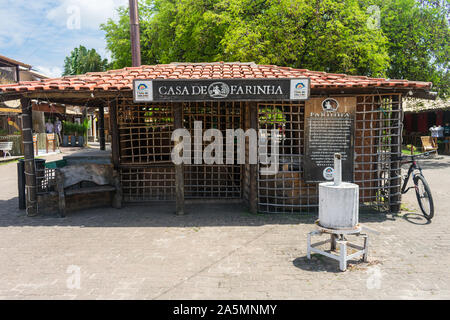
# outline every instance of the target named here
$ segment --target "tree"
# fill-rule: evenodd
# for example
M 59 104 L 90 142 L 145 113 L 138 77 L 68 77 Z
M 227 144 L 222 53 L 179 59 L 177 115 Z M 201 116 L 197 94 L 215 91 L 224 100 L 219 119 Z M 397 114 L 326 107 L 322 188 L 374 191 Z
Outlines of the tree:
M 388 45 L 388 50 L 391 62 L 387 72 L 387 77 L 424 81 L 431 81 L 441 97 L 447 97 L 450 93 L 450 76 L 449 72 L 450 52 L 449 5 L 449 1 L 383 0 L 378 0 L 376 4 L 380 6 L 381 28 L 389 40 Z
M 223 59 L 251 60 L 264 64 L 274 64 L 321 71 L 378 76 L 382 76 L 389 63 L 389 58 L 386 50 L 387 40 L 380 30 L 373 30 L 369 28 L 367 21 L 369 16 L 358 0 L 335 1 L 337 0 L 306 1 L 283 0 L 279 1 L 249 0 L 231 0 L 227 16 L 230 26 L 221 42 Z
M 368 15 L 360 6 L 357 0 L 338 1 L 334 0 L 317 1 L 313 0 L 147 0 L 140 3 L 141 33 L 141 43 L 143 63 L 148 64 L 177 62 L 242 61 L 251 61 L 334 72 L 344 72 L 355 74 L 382 75 L 388 64 L 388 57 L 386 49 L 386 39 L 379 30 L 369 30 L 366 23 Z M 131 60 L 129 36 L 129 26 L 128 9 L 120 8 L 118 22 L 111 20 L 101 26 L 106 33 L 107 48 L 112 52 L 114 68 L 130 65 Z
M 108 63 L 107 59 L 102 59 L 100 55 L 93 49 L 88 50 L 83 46 L 80 45 L 78 48 L 74 48 L 69 56 L 65 58 L 64 70 L 63 75 L 74 75 L 83 74 L 89 72 L 106 71 L 108 67 Z
M 144 64 L 179 62 L 240 61 L 254 61 L 261 64 L 273 64 L 322 71 L 427 81 L 432 81 L 442 97 L 448 94 L 450 78 L 449 73 L 449 49 L 448 0 L 146 0 L 140 2 L 142 60 Z M 118 68 L 131 65 L 131 54 L 129 36 L 129 20 L 127 8 L 120 8 L 118 21 L 110 20 L 100 27 L 106 32 L 107 47 L 112 53 L 114 67 Z M 374 5 L 379 15 L 380 23 L 373 25 Z

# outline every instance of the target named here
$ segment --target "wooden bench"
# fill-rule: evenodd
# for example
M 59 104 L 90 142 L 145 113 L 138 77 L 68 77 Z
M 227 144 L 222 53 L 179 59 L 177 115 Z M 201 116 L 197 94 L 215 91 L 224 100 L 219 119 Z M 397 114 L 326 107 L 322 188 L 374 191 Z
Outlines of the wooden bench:
M 433 151 L 437 151 L 438 147 L 436 144 L 434 139 L 430 136 L 421 136 L 422 147 L 422 151 L 424 152 Z
M 2 151 L 4 155 L 4 157 L 5 159 L 7 155 L 11 156 L 10 152 L 8 151 L 11 151 L 13 147 L 13 142 L 9 141 L 5 142 L 0 142 L 0 151 Z
M 119 176 L 117 171 L 113 169 L 113 166 L 108 164 L 96 164 L 91 163 L 87 164 L 83 164 L 71 165 L 55 169 L 56 187 L 57 187 L 59 212 L 62 218 L 66 213 L 66 197 L 76 195 L 85 195 L 92 198 L 92 207 L 94 207 L 96 203 L 95 198 L 95 193 L 114 192 L 111 205 L 115 208 L 121 208 L 122 198 L 122 193 Z

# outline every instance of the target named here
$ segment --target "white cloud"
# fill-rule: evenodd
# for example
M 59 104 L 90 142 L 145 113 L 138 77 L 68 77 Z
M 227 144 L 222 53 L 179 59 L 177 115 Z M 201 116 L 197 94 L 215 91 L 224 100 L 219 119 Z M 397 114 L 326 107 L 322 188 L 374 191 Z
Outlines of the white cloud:
M 50 67 L 40 66 L 36 66 L 34 69 L 38 72 L 51 78 L 53 78 L 60 77 L 62 74 L 62 68 L 56 67 Z
M 85 28 L 90 29 L 98 29 L 100 24 L 105 22 L 110 18 L 117 19 L 117 14 L 116 9 L 120 6 L 128 5 L 128 0 L 63 0 L 59 5 L 49 11 L 47 15 L 47 18 L 56 24 L 62 27 L 77 26 L 76 22 L 79 21 L 79 25 L 81 30 Z
M 52 77 L 59 77 L 62 72 L 65 57 L 76 47 L 82 45 L 88 48 L 95 48 L 102 57 L 111 58 L 107 50 L 103 32 L 99 29 L 99 25 L 105 22 L 110 18 L 117 19 L 116 9 L 120 6 L 128 6 L 128 0 L 40 0 L 36 1 L 22 0 L 0 0 L 0 54 L 4 55 L 34 66 L 37 71 Z M 80 29 L 67 29 L 68 20 L 77 10 L 80 14 Z M 72 9 L 79 8 L 68 13 L 68 8 Z

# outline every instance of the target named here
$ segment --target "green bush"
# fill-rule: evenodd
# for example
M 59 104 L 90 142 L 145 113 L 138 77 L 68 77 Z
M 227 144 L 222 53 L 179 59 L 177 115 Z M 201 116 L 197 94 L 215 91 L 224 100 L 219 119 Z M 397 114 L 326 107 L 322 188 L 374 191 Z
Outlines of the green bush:
M 74 134 L 74 123 L 73 123 L 69 121 L 63 121 L 63 131 L 64 135 L 68 135 L 69 136 Z
M 87 133 L 90 123 L 89 119 L 85 119 L 82 124 L 80 124 L 68 121 L 63 121 L 63 131 L 65 135 L 74 135 L 85 136 Z

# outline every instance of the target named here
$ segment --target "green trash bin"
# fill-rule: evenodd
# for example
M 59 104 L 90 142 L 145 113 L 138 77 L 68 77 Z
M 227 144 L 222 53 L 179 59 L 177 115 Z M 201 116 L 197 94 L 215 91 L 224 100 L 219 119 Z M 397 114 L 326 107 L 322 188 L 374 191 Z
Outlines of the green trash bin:
M 66 166 L 67 162 L 64 158 L 63 160 L 60 160 L 46 163 L 45 166 L 46 168 L 51 169 L 61 168 L 65 166 Z

